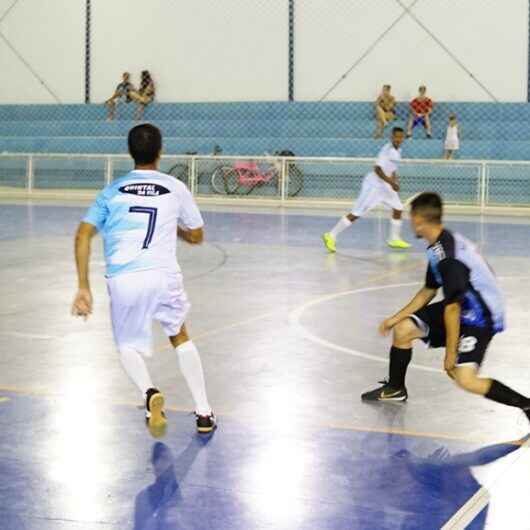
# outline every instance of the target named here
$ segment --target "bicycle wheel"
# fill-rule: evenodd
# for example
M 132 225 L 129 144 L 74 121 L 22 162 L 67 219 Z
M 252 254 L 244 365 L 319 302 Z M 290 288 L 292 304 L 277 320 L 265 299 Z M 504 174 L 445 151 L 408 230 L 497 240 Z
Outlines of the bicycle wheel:
M 303 187 L 303 173 L 296 165 L 292 165 L 289 169 L 287 184 L 287 196 L 294 197 L 299 194 Z
M 190 170 L 188 164 L 181 163 L 177 163 L 169 169 L 169 174 L 170 174 L 185 184 L 189 189 L 190 183 L 190 174 L 189 176 Z
M 213 173 L 211 179 L 211 186 L 215 193 L 222 194 L 232 194 L 236 193 L 239 187 L 239 175 L 232 167 L 218 167 Z
M 274 169 L 271 169 L 271 177 L 267 184 L 270 191 L 268 194 L 277 195 L 281 193 L 280 187 L 279 172 L 276 168 L 272 168 Z

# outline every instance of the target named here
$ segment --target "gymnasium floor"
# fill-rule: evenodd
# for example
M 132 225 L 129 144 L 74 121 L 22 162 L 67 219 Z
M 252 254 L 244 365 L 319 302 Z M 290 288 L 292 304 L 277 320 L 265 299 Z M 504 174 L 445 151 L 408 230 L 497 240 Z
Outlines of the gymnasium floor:
M 530 428 L 521 413 L 461 392 L 442 372 L 443 351 L 417 347 L 408 378 L 409 402 L 372 406 L 360 403 L 359 395 L 386 376 L 389 342 L 376 334 L 377 323 L 400 307 L 422 283 L 425 268 L 424 243 L 415 240 L 412 252 L 389 251 L 385 246 L 386 214 L 363 219 L 340 239 L 338 255 L 326 255 L 318 236 L 333 225 L 340 211 L 267 209 L 203 206 L 208 242 L 198 248 L 180 244 L 179 256 L 193 306 L 188 325 L 202 356 L 210 396 L 221 425 L 213 437 L 196 436 L 191 403 L 173 355 L 158 327 L 155 334 L 158 353 L 148 362 L 155 382 L 168 396 L 170 428 L 165 438 L 165 471 L 156 484 L 151 458 L 156 442 L 145 429 L 138 394 L 121 370 L 112 342 L 100 240 L 95 240 L 92 271 L 95 311 L 87 323 L 68 316 L 74 291 L 73 234 L 86 206 L 2 201 L 0 208 L 0 349 L 0 530 L 185 529 L 240 530 L 387 530 L 457 528 L 530 530 L 530 451 L 521 445 Z M 448 217 L 447 225 L 480 243 L 504 288 L 509 308 L 507 331 L 494 339 L 483 371 L 530 395 L 530 329 L 528 325 L 530 221 L 526 218 Z

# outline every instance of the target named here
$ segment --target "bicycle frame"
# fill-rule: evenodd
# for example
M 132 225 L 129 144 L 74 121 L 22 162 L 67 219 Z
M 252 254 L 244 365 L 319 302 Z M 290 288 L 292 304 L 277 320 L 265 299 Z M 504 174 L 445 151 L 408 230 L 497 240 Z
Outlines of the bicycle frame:
M 257 163 L 253 162 L 236 162 L 233 169 L 237 172 L 239 185 L 243 186 L 254 187 L 260 184 L 265 184 L 272 180 L 275 174 L 274 168 L 264 172 L 261 172 Z

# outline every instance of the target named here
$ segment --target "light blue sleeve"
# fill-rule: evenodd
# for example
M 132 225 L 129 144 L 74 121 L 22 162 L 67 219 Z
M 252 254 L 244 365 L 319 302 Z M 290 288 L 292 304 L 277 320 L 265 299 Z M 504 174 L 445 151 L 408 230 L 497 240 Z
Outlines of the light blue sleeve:
M 109 210 L 107 204 L 107 198 L 104 191 L 101 191 L 98 195 L 94 203 L 89 209 L 84 217 L 83 222 L 91 224 L 95 226 L 98 231 L 101 231 L 105 223 L 108 216 Z

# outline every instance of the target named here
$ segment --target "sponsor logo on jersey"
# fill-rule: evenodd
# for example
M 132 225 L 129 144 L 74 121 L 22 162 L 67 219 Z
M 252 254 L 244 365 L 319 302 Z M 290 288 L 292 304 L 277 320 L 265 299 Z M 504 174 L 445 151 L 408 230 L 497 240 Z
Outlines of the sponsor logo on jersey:
M 437 242 L 432 248 L 432 252 L 436 258 L 437 258 L 438 262 L 443 260 L 447 257 L 446 256 L 445 250 L 443 246 L 440 242 Z
M 158 184 L 148 183 L 136 183 L 123 186 L 119 188 L 119 192 L 141 196 L 148 196 L 152 197 L 170 193 L 170 190 Z

